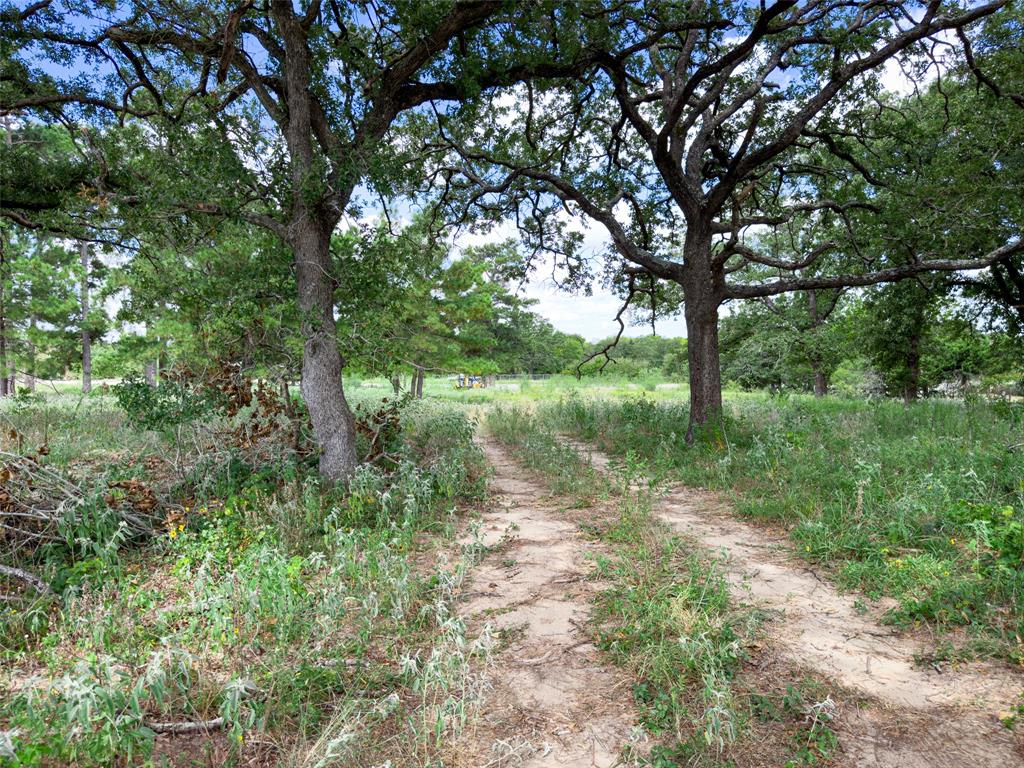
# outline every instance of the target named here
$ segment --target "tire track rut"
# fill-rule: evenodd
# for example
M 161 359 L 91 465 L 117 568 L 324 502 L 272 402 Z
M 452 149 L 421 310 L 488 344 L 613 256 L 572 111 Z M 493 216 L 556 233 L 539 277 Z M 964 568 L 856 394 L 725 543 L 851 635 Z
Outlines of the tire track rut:
M 587 627 L 593 596 L 599 586 L 586 577 L 593 566 L 587 557 L 600 550 L 600 545 L 585 538 L 544 487 L 530 480 L 500 446 L 489 439 L 481 445 L 494 473 L 491 482 L 493 501 L 482 517 L 482 540 L 491 550 L 474 570 L 459 608 L 473 632 L 489 624 L 500 641 L 488 675 L 492 685 L 477 725 L 458 747 L 458 766 L 511 765 L 530 767 L 607 768 L 620 764 L 622 750 L 637 734 L 628 677 L 602 660 L 600 653 L 589 641 Z

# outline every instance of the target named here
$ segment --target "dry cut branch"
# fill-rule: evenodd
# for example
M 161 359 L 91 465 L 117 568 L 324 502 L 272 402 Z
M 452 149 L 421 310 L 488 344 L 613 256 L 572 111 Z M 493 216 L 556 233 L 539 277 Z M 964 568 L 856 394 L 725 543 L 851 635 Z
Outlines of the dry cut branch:
M 38 457 L 0 451 L 0 550 L 9 555 L 24 549 L 33 549 L 41 544 L 62 542 L 61 526 L 73 522 L 91 498 L 80 486 L 54 469 L 43 465 Z M 124 481 L 109 487 L 113 492 L 104 499 L 97 497 L 95 503 L 104 503 L 132 534 L 150 533 L 155 526 L 158 509 L 151 492 L 147 492 L 135 481 Z
M 53 595 L 53 589 L 40 577 L 23 569 L 2 565 L 0 565 L 0 576 L 5 576 L 26 583 L 32 587 L 42 595 Z
M 224 717 L 218 717 L 209 720 L 201 721 L 175 722 L 147 722 L 146 727 L 159 734 L 184 735 L 214 731 L 223 729 L 228 724 Z

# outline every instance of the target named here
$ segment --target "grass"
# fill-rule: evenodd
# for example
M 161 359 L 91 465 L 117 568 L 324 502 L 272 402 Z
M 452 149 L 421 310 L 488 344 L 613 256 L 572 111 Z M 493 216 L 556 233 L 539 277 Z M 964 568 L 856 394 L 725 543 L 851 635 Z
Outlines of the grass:
M 742 515 L 787 528 L 800 556 L 830 568 L 839 584 L 877 598 L 888 595 L 899 602 L 888 614 L 891 622 L 932 627 L 945 634 L 946 652 L 971 655 L 994 654 L 1024 662 L 1024 454 L 1020 447 L 1024 407 L 1016 403 L 926 401 L 906 406 L 895 402 L 791 397 L 780 399 L 743 397 L 727 399 L 727 417 L 691 446 L 684 443 L 688 412 L 683 402 L 657 402 L 645 397 L 613 401 L 570 396 L 539 409 L 546 424 L 596 442 L 613 454 L 640 456 L 657 476 L 726 491 Z M 969 632 L 951 646 L 957 627 Z
M 606 553 L 598 556 L 595 576 L 607 584 L 598 599 L 591 619 L 595 640 L 634 680 L 632 694 L 642 724 L 655 741 L 650 753 L 626 755 L 633 763 L 664 768 L 677 765 L 722 766 L 756 763 L 752 753 L 770 753 L 763 764 L 794 766 L 822 764 L 836 748 L 836 737 L 820 704 L 828 695 L 814 682 L 797 677 L 785 683 L 782 678 L 760 679 L 744 671 L 756 650 L 760 617 L 756 612 L 738 609 L 731 600 L 725 579 L 710 555 L 695 550 L 690 541 L 670 531 L 650 514 L 654 487 L 645 482 L 648 469 L 636 454 L 629 454 L 617 474 L 611 478 L 600 475 L 570 446 L 558 437 L 548 421 L 517 406 L 499 406 L 488 412 L 487 429 L 511 448 L 520 463 L 543 474 L 553 490 L 564 496 L 569 507 L 591 499 L 597 506 L 581 526 L 606 545 Z
M 15 766 L 76 766 L 240 764 L 311 766 L 377 764 L 430 765 L 467 721 L 480 694 L 489 638 L 471 641 L 452 609 L 455 593 L 476 550 L 454 546 L 460 508 L 483 498 L 484 463 L 472 441 L 473 425 L 457 407 L 419 402 L 403 412 L 402 458 L 390 472 L 363 466 L 345 493 L 322 487 L 295 465 L 235 474 L 210 491 L 170 505 L 162 529 L 151 540 L 131 541 L 106 527 L 80 529 L 74 546 L 20 554 L 21 563 L 44 575 L 61 593 L 52 599 L 9 603 L 0 623 L 0 672 L 6 692 L 0 705 L 0 763 Z M 145 480 L 146 455 L 180 449 L 182 436 L 130 429 L 104 394 L 83 398 L 68 395 L 7 405 L 2 415 L 31 450 L 48 433 L 51 453 L 42 459 L 72 475 L 120 476 L 129 465 Z M 215 720 L 225 723 L 209 737 L 155 737 L 154 723 Z
M 652 519 L 649 505 L 660 482 L 668 480 L 715 488 L 732 497 L 740 514 L 788 530 L 798 555 L 827 568 L 839 584 L 873 598 L 895 598 L 889 620 L 937 631 L 936 657 L 994 655 L 1024 661 L 1022 591 L 1024 546 L 1024 408 L 1016 403 L 926 401 L 908 407 L 892 402 L 728 394 L 726 419 L 687 446 L 685 391 L 647 383 L 556 378 L 498 389 L 456 391 L 444 380 L 427 380 L 430 399 L 404 411 L 399 462 L 389 472 L 363 467 L 345 494 L 319 487 L 308 460 L 285 453 L 261 454 L 262 468 L 231 448 L 196 458 L 201 434 L 188 425 L 153 431 L 134 429 L 103 391 L 11 398 L 0 404 L 2 449 L 36 456 L 86 488 L 93 511 L 65 530 L 65 542 L 19 554 L 18 564 L 37 572 L 60 592 L 56 599 L 5 602 L 0 627 L 0 760 L 14 766 L 250 764 L 295 766 L 439 764 L 480 696 L 490 637 L 472 643 L 452 609 L 454 593 L 480 548 L 454 546 L 459 509 L 482 498 L 484 469 L 468 415 L 489 405 L 488 428 L 572 507 L 590 507 L 582 529 L 604 543 L 596 572 L 607 584 L 594 609 L 595 641 L 634 677 L 633 698 L 656 748 L 631 758 L 654 766 L 755 764 L 758 749 L 774 765 L 822 765 L 835 748 L 824 687 L 782 668 L 760 676 L 747 663 L 771 652 L 758 646 L 758 615 L 737 610 L 713 561 Z M 161 486 L 165 516 L 154 539 L 133 538 L 102 512 L 110 483 L 132 480 Z M 620 457 L 621 472 L 611 480 L 595 472 L 557 433 L 567 431 Z M 207 739 L 156 737 L 150 724 L 217 719 L 227 724 Z M 347 388 L 353 402 L 372 406 L 391 393 L 385 382 L 351 380 Z
M 433 398 L 473 405 L 538 403 L 551 400 L 575 392 L 584 392 L 591 396 L 606 397 L 634 396 L 646 392 L 650 397 L 663 398 L 676 396 L 686 387 L 673 382 L 667 382 L 659 375 L 653 374 L 632 379 L 613 375 L 590 376 L 580 379 L 568 374 L 558 374 L 542 379 L 532 379 L 527 376 L 500 380 L 488 387 L 479 389 L 456 389 L 453 380 L 443 377 L 430 377 L 425 380 L 425 395 Z M 358 397 L 365 393 L 387 394 L 391 392 L 391 382 L 381 378 L 366 378 L 346 381 L 346 391 Z

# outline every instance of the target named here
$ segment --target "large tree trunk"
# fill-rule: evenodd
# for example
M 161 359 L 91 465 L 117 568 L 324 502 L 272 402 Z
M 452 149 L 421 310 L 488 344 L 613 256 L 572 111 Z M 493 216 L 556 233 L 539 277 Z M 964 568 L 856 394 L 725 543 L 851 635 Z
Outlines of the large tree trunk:
M 330 233 L 313 220 L 305 219 L 300 224 L 293 243 L 299 304 L 302 317 L 302 333 L 305 340 L 302 370 L 301 391 L 309 412 L 315 436 L 321 451 L 319 466 L 321 475 L 332 481 L 346 481 L 357 466 L 355 421 L 343 391 L 342 362 L 338 347 L 334 311 L 334 286 L 331 278 L 332 268 L 329 249 Z
M 685 308 L 689 370 L 690 402 L 690 415 L 686 441 L 693 441 L 695 429 L 719 418 L 722 411 L 722 399 L 718 331 L 718 308 L 716 303 L 706 303 L 687 300 Z
M 813 374 L 813 388 L 814 396 L 820 398 L 828 394 L 828 379 L 819 361 L 812 357 L 810 361 Z
M 819 398 L 826 396 L 828 389 L 828 379 L 822 367 L 821 362 L 812 346 L 809 359 L 813 374 L 813 388 L 814 396 Z M 810 318 L 810 331 L 816 331 L 823 323 L 823 318 L 819 315 L 816 291 L 812 290 L 807 292 L 809 314 Z
M 718 328 L 718 312 L 724 276 L 713 272 L 711 265 L 710 238 L 690 233 L 684 249 L 685 271 L 681 282 L 684 295 L 684 310 L 687 332 L 687 344 L 689 368 L 690 403 L 689 423 L 686 440 L 691 443 L 696 429 L 720 417 L 722 410 L 722 399 Z
M 82 392 L 87 393 L 91 392 L 92 380 L 91 349 L 91 336 L 88 324 L 88 314 L 90 310 L 89 293 L 90 258 L 88 242 L 79 242 L 80 258 L 82 273 L 80 304 L 81 309 L 82 369 Z
M 338 346 L 334 306 L 334 281 L 330 247 L 331 233 L 347 203 L 356 182 L 350 181 L 343 195 L 338 188 L 330 199 L 311 200 L 310 189 L 324 181 L 322 163 L 313 145 L 314 122 L 309 78 L 315 66 L 309 47 L 307 32 L 291 3 L 273 2 L 268 7 L 281 32 L 285 58 L 283 80 L 287 117 L 281 123 L 289 155 L 292 204 L 286 239 L 293 250 L 304 347 L 301 388 L 321 454 L 319 465 L 321 475 L 331 481 L 347 481 L 357 465 L 354 417 L 343 392 L 342 361 Z

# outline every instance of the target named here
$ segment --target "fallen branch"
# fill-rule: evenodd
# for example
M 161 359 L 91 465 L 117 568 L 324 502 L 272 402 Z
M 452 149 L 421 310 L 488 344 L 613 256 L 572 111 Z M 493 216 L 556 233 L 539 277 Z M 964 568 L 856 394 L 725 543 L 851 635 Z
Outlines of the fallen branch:
M 45 595 L 51 595 L 55 594 L 52 588 L 41 578 L 29 572 L 19 568 L 2 565 L 0 565 L 0 575 L 16 579 L 30 585 L 39 593 Z
M 103 502 L 133 536 L 151 534 L 158 520 L 161 502 L 150 488 L 137 481 L 122 481 L 106 484 L 110 492 L 104 499 L 98 498 L 95 491 L 78 486 L 64 473 L 41 464 L 36 458 L 0 451 L 0 545 L 5 559 L 10 561 L 15 551 L 22 548 L 33 548 L 46 543 L 58 543 L 64 540 L 61 523 L 72 523 L 94 502 Z M 12 577 L 21 578 L 9 572 Z
M 204 721 L 174 722 L 145 722 L 146 727 L 157 733 L 175 735 L 186 735 L 196 733 L 203 733 L 223 729 L 228 724 L 224 717 L 219 717 Z

